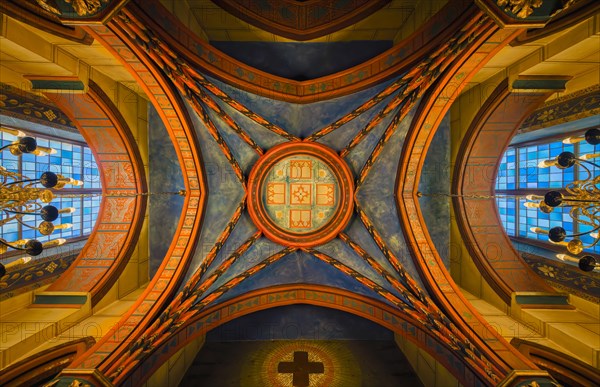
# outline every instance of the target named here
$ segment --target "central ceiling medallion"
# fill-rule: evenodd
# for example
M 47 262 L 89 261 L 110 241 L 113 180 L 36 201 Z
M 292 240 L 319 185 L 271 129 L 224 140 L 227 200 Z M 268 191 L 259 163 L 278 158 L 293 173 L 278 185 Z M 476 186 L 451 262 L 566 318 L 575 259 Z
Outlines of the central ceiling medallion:
M 347 225 L 352 215 L 353 203 L 353 179 L 349 166 L 331 149 L 315 142 L 307 143 L 291 142 L 276 146 L 261 157 L 250 173 L 248 190 L 249 194 L 248 211 L 254 223 L 268 239 L 285 246 L 300 247 L 310 247 L 323 244 L 335 238 Z

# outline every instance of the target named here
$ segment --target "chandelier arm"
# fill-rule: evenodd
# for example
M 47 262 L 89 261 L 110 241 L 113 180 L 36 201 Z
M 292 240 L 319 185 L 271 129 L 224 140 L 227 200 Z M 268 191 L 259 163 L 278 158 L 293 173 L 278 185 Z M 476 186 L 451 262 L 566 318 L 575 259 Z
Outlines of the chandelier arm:
M 4 225 L 13 220 L 17 218 L 18 216 L 19 215 L 10 217 L 0 220 L 0 227 L 4 226 Z
M 599 226 L 597 225 L 599 224 L 591 221 L 587 221 L 578 217 L 576 218 L 572 218 L 575 220 L 579 223 L 585 225 L 587 225 L 593 227 Z M 585 216 L 589 218 L 591 218 L 591 217 L 585 214 L 582 215 Z
M 597 245 L 600 241 L 600 238 L 595 238 L 594 242 L 588 246 L 587 247 L 588 249 L 593 247 Z
M 561 204 L 561 206 L 563 206 L 582 207 L 581 205 L 575 204 L 569 204 L 570 202 L 577 203 L 600 203 L 600 199 L 579 199 L 567 197 L 568 198 L 564 198 Z
M 586 182 L 592 179 L 592 174 L 591 170 L 583 163 L 588 163 L 598 168 L 600 168 L 597 164 L 588 161 L 583 159 L 575 158 L 575 162 L 577 165 L 582 167 L 587 173 L 587 177 L 584 179 L 580 179 L 572 183 L 577 183 L 577 185 L 580 185 L 579 181 L 580 182 Z
M 17 222 L 24 226 L 32 229 L 39 230 L 39 228 L 34 226 L 29 225 L 23 221 L 22 221 L 20 217 L 19 218 L 15 218 Z
M 25 251 L 27 249 L 25 248 L 16 247 L 6 242 L 4 239 L 0 238 L 0 244 L 1 244 L 14 249 L 17 250 Z
M 600 169 L 600 165 L 597 164 L 586 159 L 577 158 L 575 159 L 581 163 L 577 163 L 587 169 L 582 163 L 586 163 L 591 165 L 595 167 Z
M 600 225 L 595 228 L 587 232 L 583 232 L 575 234 L 569 235 L 566 236 L 570 238 L 587 235 L 592 232 L 594 232 L 600 230 Z
M 26 186 L 29 186 L 35 184 L 35 182 L 39 182 L 41 180 L 39 179 L 28 179 L 24 180 L 16 180 L 12 182 L 5 184 L 7 186 L 17 184 L 26 183 L 30 182 L 31 183 Z M 24 188 L 26 187 L 25 185 Z
M 4 209 L 5 212 L 8 212 L 16 214 L 29 215 L 42 215 L 38 213 L 25 212 L 23 211 L 16 211 L 12 210 Z

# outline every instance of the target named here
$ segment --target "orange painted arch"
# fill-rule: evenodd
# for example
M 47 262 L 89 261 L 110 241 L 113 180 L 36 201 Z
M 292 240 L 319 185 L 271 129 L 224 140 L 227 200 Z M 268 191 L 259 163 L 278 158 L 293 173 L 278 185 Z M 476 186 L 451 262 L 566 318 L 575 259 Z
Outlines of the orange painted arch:
M 423 96 L 405 139 L 400 159 L 396 184 L 397 208 L 406 242 L 416 267 L 431 296 L 440 307 L 468 338 L 472 343 L 485 352 L 488 358 L 501 370 L 508 372 L 513 369 L 536 369 L 533 363 L 520 354 L 496 332 L 465 298 L 446 268 L 430 236 L 421 210 L 417 193 L 421 174 L 429 146 L 445 114 L 463 89 L 480 68 L 502 48 L 515 38 L 522 30 L 500 30 L 490 19 L 485 18 L 485 29 L 443 74 L 434 86 Z M 483 12 L 472 9 L 468 12 Z
M 306 304 L 344 311 L 372 321 L 406 338 L 427 352 L 445 367 L 464 385 L 474 385 L 478 384 L 493 385 L 492 381 L 488 379 L 455 352 L 434 337 L 428 330 L 420 328 L 422 324 L 412 318 L 409 313 L 398 310 L 383 302 L 344 290 L 327 286 L 307 284 L 275 286 L 246 293 L 225 302 L 206 309 L 197 316 L 183 324 L 172 334 L 171 339 L 152 349 L 152 354 L 122 377 L 115 379 L 113 383 L 128 387 L 142 383 L 167 360 L 193 340 L 228 322 L 249 314 L 268 309 L 297 304 Z

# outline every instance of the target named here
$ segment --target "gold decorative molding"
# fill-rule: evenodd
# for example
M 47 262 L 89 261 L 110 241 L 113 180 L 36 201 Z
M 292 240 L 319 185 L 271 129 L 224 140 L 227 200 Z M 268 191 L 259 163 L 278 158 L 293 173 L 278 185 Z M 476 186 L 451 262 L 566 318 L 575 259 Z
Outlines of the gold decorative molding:
M 65 2 L 71 6 L 77 15 L 82 16 L 92 16 L 99 12 L 102 8 L 102 4 L 108 2 L 108 0 L 65 0 Z M 58 15 L 63 15 L 57 4 L 55 0 L 35 0 L 40 7 L 49 12 Z
M 527 387 L 538 387 L 542 386 L 539 382 L 543 381 L 544 382 L 543 386 L 552 386 L 560 387 L 560 384 L 556 383 L 552 377 L 547 371 L 541 370 L 514 370 L 509 373 L 507 377 L 498 384 L 497 387 L 514 387 L 518 386 Z M 532 379 L 539 379 L 537 380 L 530 380 Z
M 92 382 L 93 386 L 104 387 L 113 387 L 113 385 L 104 374 L 103 374 L 97 369 L 64 369 L 60 374 L 56 380 L 60 380 L 61 377 L 68 377 L 74 379 L 69 387 L 84 387 L 86 386 L 85 382 Z M 49 384 L 43 387 L 52 386 Z M 73 384 L 77 382 L 80 384 Z M 53 383 L 53 381 L 49 383 Z
M 514 14 L 517 18 L 524 19 L 531 15 L 535 8 L 539 8 L 542 4 L 542 0 L 497 0 L 497 5 L 503 8 L 505 12 L 510 12 Z
M 579 0 L 475 0 L 475 3 L 502 28 L 543 28 L 552 18 L 566 10 Z
M 97 13 L 100 9 L 102 5 L 101 3 L 106 3 L 108 0 L 65 0 L 66 2 L 71 4 L 76 13 L 80 16 L 84 16 L 93 15 Z
M 52 2 L 52 4 L 48 2 L 53 1 L 51 0 L 36 0 L 37 4 L 43 9 L 48 12 L 52 13 L 56 15 L 60 15 L 62 13 L 61 12 L 57 7 L 56 3 Z

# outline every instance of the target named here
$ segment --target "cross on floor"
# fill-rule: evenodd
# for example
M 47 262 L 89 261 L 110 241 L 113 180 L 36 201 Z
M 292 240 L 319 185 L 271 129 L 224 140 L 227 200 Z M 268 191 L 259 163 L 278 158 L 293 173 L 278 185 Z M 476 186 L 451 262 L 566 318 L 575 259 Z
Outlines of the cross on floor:
M 280 362 L 278 365 L 278 373 L 293 373 L 293 386 L 298 387 L 309 387 L 309 374 L 324 373 L 324 366 L 322 362 L 308 362 L 308 353 L 304 351 L 294 351 L 294 362 Z

